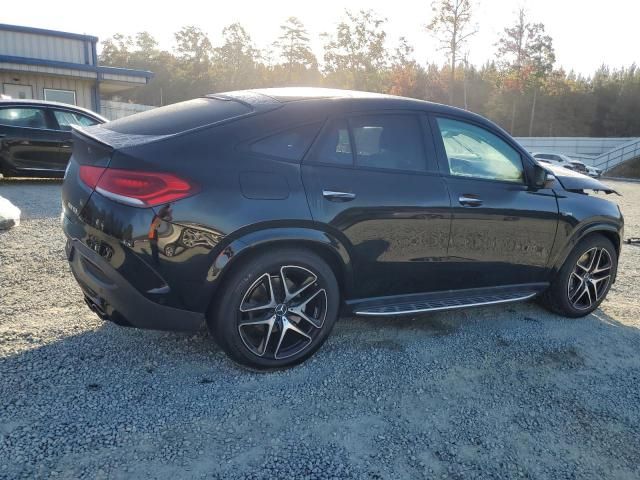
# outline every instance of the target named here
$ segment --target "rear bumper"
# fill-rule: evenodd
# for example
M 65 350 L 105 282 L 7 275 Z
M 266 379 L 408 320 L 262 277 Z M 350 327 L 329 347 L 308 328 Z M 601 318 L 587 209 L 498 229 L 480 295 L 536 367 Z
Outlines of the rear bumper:
M 148 329 L 167 330 L 183 330 L 190 331 L 197 330 L 203 327 L 205 320 L 203 313 L 184 310 L 156 303 L 144 296 L 98 254 L 76 239 L 69 238 L 67 242 L 66 253 L 73 274 L 84 293 L 86 302 L 91 309 L 102 318 L 118 324 Z

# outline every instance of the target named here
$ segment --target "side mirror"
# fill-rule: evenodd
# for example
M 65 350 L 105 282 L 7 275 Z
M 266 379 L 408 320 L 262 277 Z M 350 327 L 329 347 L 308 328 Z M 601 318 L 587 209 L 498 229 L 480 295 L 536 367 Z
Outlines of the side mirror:
M 551 188 L 555 180 L 555 176 L 539 165 L 534 165 L 533 183 L 532 181 L 534 187 L 540 189 L 547 188 Z

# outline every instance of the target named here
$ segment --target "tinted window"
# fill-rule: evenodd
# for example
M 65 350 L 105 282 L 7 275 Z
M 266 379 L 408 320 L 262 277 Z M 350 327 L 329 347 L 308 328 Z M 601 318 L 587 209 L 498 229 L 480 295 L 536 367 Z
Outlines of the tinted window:
M 450 174 L 458 176 L 474 177 L 516 182 L 523 182 L 524 176 L 522 163 L 520 155 L 517 151 L 496 135 L 480 127 L 464 122 L 450 119 L 438 118 L 437 122 L 441 133 L 448 159 Z
M 553 157 L 547 154 L 537 154 L 536 153 L 535 158 L 542 159 L 547 159 L 547 160 L 552 158 Z
M 54 110 L 53 112 L 57 122 L 59 126 L 62 130 L 71 130 L 71 125 L 82 126 L 89 126 L 97 124 L 98 122 L 92 118 L 75 112 L 59 110 Z
M 347 124 L 345 120 L 339 120 L 334 122 L 325 130 L 321 139 L 317 150 L 314 156 L 314 160 L 322 163 L 342 165 L 352 165 L 353 161 L 349 132 Z
M 14 108 L 4 108 L 0 109 L 0 124 L 18 127 L 41 128 L 47 128 L 45 116 L 42 109 L 34 108 L 28 108 L 16 107 Z
M 225 100 L 209 98 L 200 98 L 153 109 L 107 123 L 104 127 L 120 133 L 144 135 L 167 135 L 177 133 L 229 119 L 252 112 L 251 108 L 245 104 L 232 100 Z
M 367 167 L 421 171 L 426 171 L 426 163 L 424 154 L 421 128 L 418 118 L 412 115 L 358 116 L 350 120 L 356 147 L 356 165 Z
M 281 132 L 260 140 L 251 144 L 250 149 L 253 152 L 270 156 L 293 160 L 300 160 L 312 142 L 319 128 L 320 124 L 312 124 Z

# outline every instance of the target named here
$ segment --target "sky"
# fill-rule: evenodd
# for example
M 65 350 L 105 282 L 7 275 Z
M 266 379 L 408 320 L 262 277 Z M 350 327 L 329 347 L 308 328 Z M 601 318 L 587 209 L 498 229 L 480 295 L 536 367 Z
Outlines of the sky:
M 388 20 L 386 27 L 389 48 L 394 48 L 399 36 L 405 36 L 414 47 L 416 60 L 421 63 L 445 61 L 444 53 L 438 49 L 438 43 L 424 28 L 433 16 L 430 1 L 378 0 L 323 0 L 315 2 L 307 0 L 229 1 L 182 0 L 178 2 L 127 0 L 111 0 L 97 3 L 84 0 L 31 0 L 27 9 L 22 3 L 7 1 L 0 11 L 0 23 L 14 24 L 94 35 L 103 40 L 118 32 L 128 34 L 146 30 L 156 37 L 163 48 L 171 49 L 173 42 L 173 33 L 186 25 L 195 25 L 207 33 L 214 45 L 219 44 L 223 26 L 239 21 L 249 32 L 258 48 L 268 47 L 279 34 L 279 26 L 288 16 L 296 16 L 305 24 L 312 40 L 312 47 L 321 60 L 323 40 L 319 37 L 321 33 L 334 31 L 346 8 L 353 10 L 372 9 Z M 544 23 L 549 34 L 553 37 L 558 66 L 585 75 L 591 74 L 603 63 L 616 67 L 640 64 L 640 49 L 633 33 L 639 28 L 640 0 L 609 0 L 605 2 L 590 0 L 474 0 L 476 35 L 468 42 L 469 61 L 477 65 L 495 57 L 495 44 L 504 27 L 514 23 L 519 6 L 526 8 L 531 21 Z

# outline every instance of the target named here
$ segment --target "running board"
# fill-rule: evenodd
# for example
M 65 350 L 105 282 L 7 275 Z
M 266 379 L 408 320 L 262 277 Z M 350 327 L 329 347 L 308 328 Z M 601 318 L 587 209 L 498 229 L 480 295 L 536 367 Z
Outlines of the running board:
M 389 297 L 381 297 L 370 299 L 355 300 L 348 303 L 355 315 L 370 316 L 395 316 L 479 306 L 522 301 L 532 298 L 543 291 L 548 287 L 547 283 L 530 284 L 460 290 L 453 290 Z

